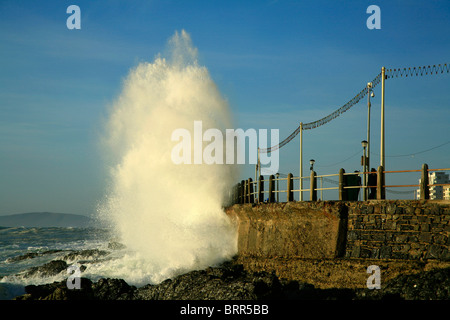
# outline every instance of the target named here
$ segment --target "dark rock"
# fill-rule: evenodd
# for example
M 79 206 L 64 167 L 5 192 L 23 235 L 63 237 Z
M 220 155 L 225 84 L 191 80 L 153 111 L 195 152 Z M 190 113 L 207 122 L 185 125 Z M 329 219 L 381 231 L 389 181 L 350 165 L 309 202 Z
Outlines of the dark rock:
M 95 249 L 86 249 L 88 250 L 83 250 L 70 253 L 65 256 L 64 256 L 63 260 L 76 261 L 76 260 L 85 259 L 97 259 L 104 256 L 108 255 L 110 253 L 107 251 Z
M 17 262 L 34 258 L 38 256 L 39 254 L 35 252 L 31 252 L 23 255 L 18 256 L 6 259 L 7 264 L 8 263 L 12 263 Z
M 39 252 L 30 252 L 23 255 L 16 256 L 16 257 L 9 258 L 5 261 L 8 263 L 13 263 L 25 260 L 32 259 L 36 257 L 45 256 L 43 255 L 48 255 L 60 252 L 63 250 L 48 250 L 48 251 L 37 253 Z
M 126 246 L 118 242 L 112 241 L 114 242 L 109 242 L 108 245 L 108 249 L 114 250 L 118 250 L 126 248 Z
M 92 285 L 92 291 L 93 289 L 95 299 L 100 300 L 129 300 L 132 296 L 133 292 L 136 288 L 133 286 L 129 286 L 124 280 L 120 279 L 100 279 Z
M 389 281 L 378 290 L 372 290 L 366 289 L 358 291 L 356 297 L 358 299 L 394 300 L 446 300 L 450 299 L 450 268 L 446 268 L 444 269 L 436 269 L 416 274 L 399 276 Z
M 186 299 L 193 300 L 219 300 L 224 299 L 228 300 L 235 299 L 255 299 L 256 295 L 252 295 L 254 287 L 251 281 L 247 278 L 245 273 L 236 273 L 235 270 L 217 270 L 209 268 L 208 270 L 193 271 L 179 276 L 173 279 L 169 279 L 164 281 L 158 285 L 149 285 L 138 289 L 135 295 L 135 299 L 150 300 L 182 300 Z
M 50 284 L 38 285 L 30 285 L 25 287 L 26 294 L 15 298 L 15 300 L 92 300 L 94 297 L 92 287 L 92 281 L 89 279 L 81 278 L 80 289 L 68 289 L 67 285 L 67 281 L 55 282 Z
M 46 277 L 53 276 L 58 274 L 62 271 L 67 269 L 68 266 L 66 262 L 61 260 L 54 260 L 50 262 L 41 266 L 35 267 L 33 267 L 26 271 L 23 276 L 25 277 L 29 277 L 33 276 L 38 275 L 42 277 Z
M 81 278 L 80 289 L 69 289 L 67 285 L 67 280 L 50 284 L 40 285 L 34 285 L 26 286 L 25 289 L 26 294 L 16 298 L 16 300 L 132 300 L 132 294 L 137 288 L 128 285 L 123 279 L 101 279 L 94 283 L 89 279 L 85 278 Z
M 81 289 L 68 289 L 66 281 L 58 282 L 37 286 L 33 285 L 25 287 L 26 294 L 15 298 L 19 300 L 163 300 L 250 300 L 273 299 L 330 300 L 427 300 L 431 299 L 442 300 L 450 299 L 450 268 L 440 269 L 409 275 L 402 275 L 382 284 L 382 289 L 319 289 L 310 284 L 278 278 L 274 273 L 262 272 L 250 273 L 244 270 L 242 265 L 230 263 L 226 263 L 221 266 L 192 271 L 164 281 L 157 285 L 148 285 L 138 288 L 129 285 L 122 279 L 101 279 L 94 283 L 90 279 L 81 278 Z

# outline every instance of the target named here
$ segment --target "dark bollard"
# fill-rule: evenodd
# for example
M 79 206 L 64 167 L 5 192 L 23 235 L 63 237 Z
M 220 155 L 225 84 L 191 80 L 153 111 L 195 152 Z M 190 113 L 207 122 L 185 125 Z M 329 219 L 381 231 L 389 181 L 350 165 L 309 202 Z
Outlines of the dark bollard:
M 261 176 L 259 176 L 258 187 L 258 199 L 259 203 L 263 203 L 264 201 L 264 178 L 261 174 Z
M 311 169 L 310 182 L 310 201 L 317 201 L 317 193 L 316 172 L 312 170 Z
M 275 202 L 275 191 L 274 193 L 275 187 L 275 183 L 274 179 L 275 179 L 274 175 L 271 175 L 269 179 L 269 202 L 271 203 Z
M 245 182 L 243 179 L 240 184 L 240 202 L 238 203 L 242 204 L 244 203 L 245 193 Z
M 377 172 L 377 189 L 376 196 L 377 200 L 380 200 L 385 199 L 385 189 L 384 174 L 384 170 L 383 166 L 379 166 Z
M 287 200 L 288 202 L 293 201 L 293 177 L 292 173 L 289 173 L 287 179 Z
M 346 194 L 346 190 L 344 189 L 345 185 L 345 181 L 344 176 L 345 171 L 342 167 L 339 172 L 339 200 L 343 201 L 347 200 Z
M 244 180 L 244 203 L 248 203 L 248 180 Z
M 428 165 L 423 163 L 422 168 L 420 186 L 420 200 L 428 200 L 429 198 L 429 190 L 428 186 L 429 182 L 428 171 Z

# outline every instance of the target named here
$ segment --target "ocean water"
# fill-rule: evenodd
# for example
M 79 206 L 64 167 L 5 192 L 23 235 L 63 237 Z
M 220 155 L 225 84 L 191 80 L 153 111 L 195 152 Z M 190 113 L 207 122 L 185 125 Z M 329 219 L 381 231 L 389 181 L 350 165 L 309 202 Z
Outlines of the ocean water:
M 87 268 L 82 275 L 93 279 L 102 277 L 101 270 L 102 261 L 96 256 L 92 257 L 82 253 L 101 252 L 105 254 L 100 258 L 113 257 L 119 250 L 112 250 L 112 234 L 107 229 L 81 228 L 72 228 L 50 227 L 46 228 L 36 227 L 0 227 L 0 299 L 9 299 L 24 292 L 24 285 L 50 283 L 66 279 L 69 275 L 66 269 L 52 276 L 45 276 L 37 272 L 29 273 L 32 268 L 41 266 L 54 260 L 63 260 L 69 265 L 83 263 Z
M 64 281 L 73 273 L 68 271 L 71 266 L 80 266 L 81 277 L 88 278 L 95 282 L 102 278 L 110 278 L 123 279 L 130 285 L 140 287 L 149 284 L 157 284 L 169 278 L 197 269 L 204 269 L 204 263 L 199 263 L 194 266 L 190 264 L 188 266 L 176 263 L 169 265 L 165 261 L 159 262 L 144 255 L 140 252 L 126 246 L 117 237 L 116 233 L 109 229 L 88 228 L 34 227 L 0 227 L 0 300 L 8 300 L 25 293 L 25 285 L 38 285 Z M 54 261 L 64 261 L 68 267 L 48 275 L 43 271 L 43 267 Z M 224 260 L 220 259 L 215 263 L 210 263 L 211 267 L 218 264 Z

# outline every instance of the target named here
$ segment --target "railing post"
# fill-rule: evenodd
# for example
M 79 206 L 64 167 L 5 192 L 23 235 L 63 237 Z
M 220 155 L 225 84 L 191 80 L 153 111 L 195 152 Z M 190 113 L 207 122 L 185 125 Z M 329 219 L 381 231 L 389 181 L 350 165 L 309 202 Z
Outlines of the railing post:
M 248 180 L 246 180 L 248 179 L 244 180 L 244 202 L 245 204 L 248 203 Z
M 316 187 L 317 189 L 316 176 L 316 172 L 312 170 L 311 169 L 310 182 L 310 201 L 317 201 L 317 192 Z
M 263 203 L 264 201 L 264 178 L 261 174 L 259 177 L 258 184 L 258 197 L 259 203 Z
M 240 183 L 237 183 L 236 188 L 236 202 L 234 203 L 239 204 L 240 202 Z
M 241 193 L 241 185 L 240 183 L 236 183 L 236 189 L 235 202 L 233 203 L 240 203 L 240 201 L 241 201 L 239 197 Z
M 420 200 L 428 200 L 429 198 L 429 190 L 428 186 L 429 182 L 428 173 L 428 165 L 423 163 L 422 168 L 420 186 Z
M 275 202 L 275 192 L 274 194 L 275 187 L 275 183 L 274 179 L 275 179 L 274 175 L 271 175 L 269 179 L 269 202 L 271 203 Z
M 248 199 L 249 203 L 254 203 L 253 184 L 252 178 L 249 178 L 248 181 Z
M 385 199 L 385 187 L 384 174 L 384 170 L 383 166 L 379 166 L 377 172 L 377 200 L 380 200 Z
M 242 204 L 244 203 L 245 191 L 245 182 L 243 179 L 240 184 L 240 190 L 239 195 L 240 193 L 240 199 L 239 203 Z
M 291 173 L 289 173 L 287 177 L 287 200 L 288 202 L 293 201 L 293 174 Z
M 346 194 L 346 190 L 344 189 L 345 185 L 344 175 L 345 171 L 342 167 L 339 172 L 339 200 L 347 200 Z
M 319 198 L 323 201 L 324 200 L 323 193 L 323 177 L 320 177 L 320 183 L 321 181 L 320 185 L 321 193 L 321 198 Z

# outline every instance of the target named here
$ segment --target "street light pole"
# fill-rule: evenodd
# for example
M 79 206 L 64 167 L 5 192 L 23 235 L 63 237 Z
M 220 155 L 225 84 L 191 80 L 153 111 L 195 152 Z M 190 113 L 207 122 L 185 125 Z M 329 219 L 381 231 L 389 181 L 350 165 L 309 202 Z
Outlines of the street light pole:
M 299 181 L 299 201 L 303 201 L 303 194 L 302 190 L 303 186 L 302 175 L 303 177 L 303 172 L 302 165 L 303 167 L 302 160 L 302 145 L 303 135 L 302 130 L 303 132 L 303 125 L 301 121 L 300 123 L 300 162 Z
M 382 67 L 381 78 L 381 118 L 380 151 L 380 165 L 382 169 L 381 178 L 385 186 L 386 183 L 384 171 L 386 171 L 385 160 L 385 81 L 386 77 L 385 72 L 385 67 Z M 385 190 L 384 185 L 382 188 L 381 186 L 381 199 L 385 199 Z
M 370 166 L 369 162 L 370 164 L 370 113 L 371 105 L 370 98 L 375 96 L 372 90 L 372 88 L 373 86 L 371 81 L 367 85 L 368 107 L 368 114 L 367 133 L 367 154 L 366 165 L 368 170 Z
M 382 67 L 381 86 L 381 128 L 380 155 L 380 166 L 382 166 L 384 171 L 386 170 L 385 163 L 385 80 L 386 76 L 385 75 L 385 67 Z

